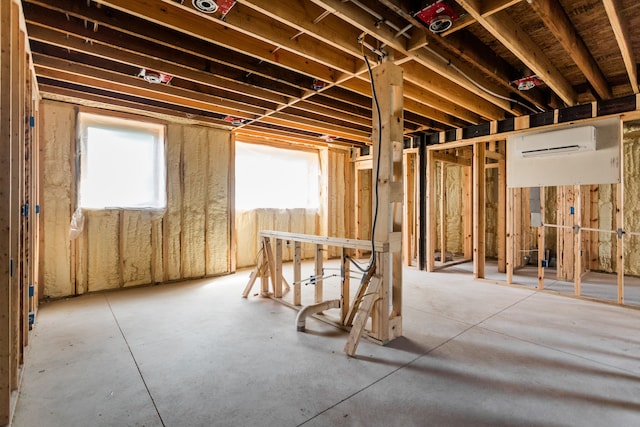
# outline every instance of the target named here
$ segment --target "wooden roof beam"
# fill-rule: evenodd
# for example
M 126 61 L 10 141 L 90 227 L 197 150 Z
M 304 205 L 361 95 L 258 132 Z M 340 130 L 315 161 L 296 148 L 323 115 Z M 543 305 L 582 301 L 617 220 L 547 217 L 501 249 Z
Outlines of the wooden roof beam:
M 620 13 L 620 5 L 618 0 L 602 0 L 623 58 L 632 89 L 634 93 L 639 93 L 636 58 L 632 49 L 632 45 L 627 25 Z
M 612 97 L 611 89 L 597 63 L 589 51 L 584 42 L 577 32 L 558 0 L 530 0 L 529 4 L 542 20 L 546 26 L 560 43 L 573 60 L 602 99 L 608 99 Z
M 149 0 L 141 0 L 133 2 L 129 0 L 94 0 L 98 3 L 113 8 L 190 35 L 260 59 L 264 61 L 284 67 L 327 82 L 335 81 L 337 77 L 337 71 L 309 58 L 301 56 L 284 49 L 274 52 L 275 46 L 234 30 L 229 27 L 225 28 L 225 23 L 218 20 L 211 20 L 212 25 L 202 25 L 202 13 L 197 14 L 195 9 L 190 10 L 186 7 L 172 1 L 168 3 Z M 245 27 L 252 28 L 252 22 L 243 22 Z
M 490 87 L 497 92 L 505 92 L 489 83 L 480 73 L 472 71 L 456 58 L 449 58 L 429 46 L 410 52 L 405 38 L 396 36 L 396 32 L 384 25 L 376 25 L 375 19 L 362 9 L 350 2 L 345 3 L 340 0 L 310 0 L 316 4 L 385 44 L 392 49 L 415 60 L 425 66 L 474 93 L 478 93 L 483 98 L 506 111 L 512 111 L 512 107 L 509 101 L 496 97 L 485 91 L 479 91 L 477 87 L 457 70 L 464 72 L 467 76 L 486 87 Z
M 239 0 L 238 3 L 245 5 L 275 20 L 283 23 L 303 33 L 359 59 L 363 59 L 363 51 L 357 42 L 360 32 L 355 28 L 344 24 L 344 22 L 330 15 L 323 9 L 311 3 L 305 2 L 290 2 L 267 0 Z M 378 58 L 365 51 L 371 60 Z
M 506 9 L 520 2 L 522 0 L 484 0 L 482 3 L 481 15 L 486 17 Z M 454 22 L 453 26 L 448 30 L 440 34 L 445 37 L 472 24 L 477 22 L 473 15 L 467 14 L 460 17 L 460 19 Z
M 53 0 L 26 0 L 23 4 L 27 21 L 41 26 L 68 33 L 87 39 L 129 50 L 141 51 L 148 55 L 160 58 L 171 57 L 172 61 L 203 70 L 250 85 L 294 98 L 300 97 L 311 86 L 312 78 L 300 73 L 219 45 L 215 45 L 203 40 L 185 35 L 177 37 L 175 31 L 133 16 L 104 8 L 88 7 L 85 2 L 76 2 L 72 0 L 56 0 L 55 5 L 49 5 Z M 82 18 L 99 24 L 98 31 L 85 27 L 78 22 Z M 64 19 L 62 7 L 69 7 L 69 14 L 79 19 Z
M 248 95 L 262 100 L 266 100 L 280 104 L 285 104 L 289 102 L 289 98 L 281 95 L 232 80 L 219 77 L 211 73 L 164 60 L 151 56 L 95 42 L 87 44 L 86 40 L 35 25 L 29 24 L 29 35 L 30 39 L 79 52 L 134 66 L 163 72 L 170 75 L 242 95 Z
M 571 106 L 576 103 L 577 95 L 572 86 L 543 52 L 541 48 L 526 35 L 505 11 L 498 12 L 486 17 L 482 15 L 482 3 L 478 0 L 457 0 L 477 21 L 520 60 L 543 80 L 567 105 Z

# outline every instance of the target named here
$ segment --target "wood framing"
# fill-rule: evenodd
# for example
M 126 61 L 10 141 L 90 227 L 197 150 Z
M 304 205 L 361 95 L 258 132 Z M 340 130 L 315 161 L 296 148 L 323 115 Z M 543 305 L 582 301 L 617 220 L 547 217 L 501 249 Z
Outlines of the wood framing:
M 37 309 L 37 301 L 30 293 L 37 274 L 37 252 L 35 244 L 37 229 L 37 205 L 38 177 L 36 173 L 38 154 L 36 143 L 37 131 L 32 120 L 38 96 L 31 67 L 25 26 L 21 19 L 21 3 L 14 0 L 0 0 L 0 284 L 0 425 L 9 424 L 20 380 L 21 369 L 25 356 L 25 348 L 28 344 L 30 324 Z
M 485 179 L 485 159 L 486 143 L 479 142 L 474 145 L 473 156 L 473 195 L 474 206 L 473 213 L 474 222 L 473 243 L 473 270 L 474 278 L 484 278 L 485 274 L 485 226 L 486 222 L 485 197 L 485 190 L 486 186 Z

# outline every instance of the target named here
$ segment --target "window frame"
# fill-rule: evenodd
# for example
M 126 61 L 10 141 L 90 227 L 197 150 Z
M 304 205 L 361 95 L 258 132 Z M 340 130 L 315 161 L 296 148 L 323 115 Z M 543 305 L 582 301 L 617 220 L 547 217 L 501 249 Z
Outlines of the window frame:
M 166 142 L 167 128 L 164 122 L 143 117 L 121 114 L 116 115 L 90 111 L 79 111 L 77 115 L 77 137 L 78 143 L 76 161 L 76 177 L 77 191 L 76 204 L 79 209 L 90 210 L 108 210 L 112 209 L 127 210 L 138 210 L 165 211 L 167 207 L 167 166 L 166 157 L 167 153 Z M 88 138 L 88 127 L 97 127 L 118 132 L 132 131 L 138 133 L 148 133 L 154 136 L 153 159 L 150 164 L 153 169 L 153 194 L 141 204 L 119 201 L 115 203 L 83 203 L 83 184 L 86 185 L 86 175 L 89 167 Z

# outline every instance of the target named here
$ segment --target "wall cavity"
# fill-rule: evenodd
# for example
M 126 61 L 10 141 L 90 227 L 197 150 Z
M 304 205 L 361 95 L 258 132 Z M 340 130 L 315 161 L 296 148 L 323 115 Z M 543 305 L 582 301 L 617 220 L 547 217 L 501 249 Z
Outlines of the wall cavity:
M 43 217 L 41 282 L 44 287 L 42 295 L 55 298 L 82 293 L 223 274 L 231 271 L 231 201 L 229 188 L 231 180 L 229 165 L 233 163 L 230 132 L 196 125 L 167 124 L 166 139 L 167 189 L 167 206 L 165 212 L 115 209 L 85 211 L 86 223 L 81 236 L 74 241 L 69 241 L 69 225 L 76 198 L 74 169 L 75 135 L 75 109 L 73 105 L 59 102 L 44 101 L 41 109 L 44 123 L 41 142 L 43 155 L 42 213 Z

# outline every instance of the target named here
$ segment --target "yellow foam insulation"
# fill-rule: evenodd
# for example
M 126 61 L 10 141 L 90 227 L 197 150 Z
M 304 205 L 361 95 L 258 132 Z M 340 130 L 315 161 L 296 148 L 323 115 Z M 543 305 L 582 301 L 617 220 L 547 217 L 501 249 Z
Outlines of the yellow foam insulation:
M 230 259 L 230 235 L 229 183 L 229 165 L 235 161 L 232 157 L 229 133 L 215 130 L 208 130 L 207 140 L 208 144 L 208 161 L 207 168 L 208 174 L 207 178 L 208 188 L 206 189 L 207 197 L 206 228 L 206 274 L 210 275 L 228 272 Z
M 207 198 L 207 165 L 208 143 L 206 136 L 206 129 L 198 127 L 184 127 L 183 132 L 184 139 L 182 156 L 183 166 L 183 181 L 182 232 L 181 245 L 183 278 L 190 278 L 201 277 L 205 275 L 205 241 L 206 225 L 205 221 L 206 213 L 205 209 Z
M 164 264 L 164 281 L 170 281 L 177 280 L 182 277 L 181 264 L 181 239 L 182 205 L 182 147 L 184 138 L 182 125 L 168 125 L 167 132 L 166 157 L 167 159 L 167 205 L 163 220 L 163 242 Z
M 463 218 L 464 212 L 464 167 L 447 164 L 445 171 L 445 185 L 446 199 L 445 224 L 446 252 L 457 254 L 463 253 L 464 235 L 464 222 Z M 435 186 L 436 192 L 436 246 L 438 251 L 440 251 L 441 237 L 441 218 L 440 214 L 441 204 L 441 192 L 442 162 L 436 162 L 436 182 Z
M 625 274 L 640 276 L 640 235 L 633 235 L 630 233 L 640 233 L 640 122 L 635 122 L 625 126 L 624 151 L 624 169 L 625 173 L 624 186 L 625 195 L 624 206 L 624 228 L 627 232 L 625 239 Z
M 168 124 L 166 140 L 167 186 L 167 207 L 164 213 L 130 210 L 85 211 L 85 227 L 79 238 L 71 242 L 69 238 L 69 226 L 75 203 L 72 148 L 75 140 L 75 113 L 72 104 L 45 101 L 42 109 L 44 122 L 42 144 L 43 181 L 42 186 L 42 273 L 45 296 L 58 297 L 94 291 L 214 275 L 228 272 L 230 267 L 230 202 L 229 198 L 231 142 L 229 132 L 200 126 L 183 124 Z
M 152 243 L 151 239 L 152 223 L 152 218 L 155 213 L 144 211 L 121 211 L 120 219 L 121 223 L 121 233 L 119 233 L 121 241 L 121 262 L 123 285 L 128 286 L 147 284 L 152 283 Z
M 91 292 L 110 289 L 119 288 L 122 282 L 120 263 L 120 210 L 102 210 L 90 212 L 85 221 L 85 230 L 87 234 L 88 282 L 88 291 Z
M 44 101 L 41 108 L 42 116 L 41 162 L 42 166 L 41 201 L 42 215 L 41 219 L 43 246 L 41 250 L 41 271 L 45 297 L 59 297 L 74 294 L 74 289 L 71 277 L 71 259 L 69 233 L 69 226 L 72 211 L 71 200 L 72 175 L 71 166 L 73 157 L 71 149 L 75 136 L 74 132 L 75 112 L 72 106 Z

